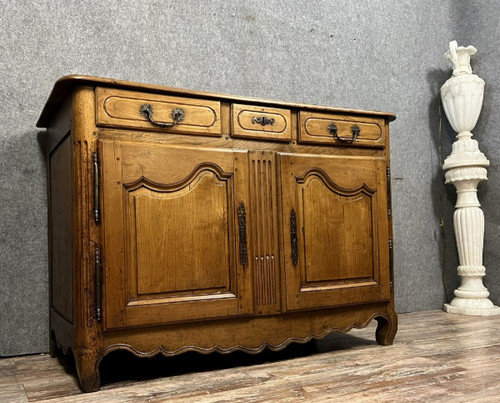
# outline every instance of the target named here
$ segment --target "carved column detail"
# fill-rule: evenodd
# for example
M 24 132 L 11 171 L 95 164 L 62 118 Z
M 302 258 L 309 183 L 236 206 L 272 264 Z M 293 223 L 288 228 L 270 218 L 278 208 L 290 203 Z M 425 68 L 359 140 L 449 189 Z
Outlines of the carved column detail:
M 253 267 L 255 290 L 255 299 L 256 313 L 265 315 L 277 313 L 279 309 L 279 273 L 278 252 L 277 209 L 276 191 L 277 187 L 275 167 L 275 156 L 272 152 L 260 151 L 251 151 L 250 156 L 251 167 L 250 171 L 251 179 L 250 184 L 251 206 L 253 214 L 253 218 L 251 227 L 253 231 L 252 237 L 253 241 Z
M 445 304 L 444 308 L 447 312 L 468 315 L 500 315 L 500 308 L 496 306 L 488 299 L 489 293 L 481 280 L 486 272 L 483 262 L 484 228 L 484 216 L 477 195 L 477 189 L 479 182 L 488 180 L 486 168 L 490 163 L 479 149 L 477 140 L 472 139 L 471 131 L 477 123 L 483 100 L 484 81 L 472 72 L 470 65 L 470 56 L 477 52 L 473 46 L 458 47 L 455 40 L 450 45 L 450 49 L 444 56 L 451 60 L 454 66 L 453 75 L 441 88 L 441 97 L 446 115 L 454 130 L 458 132 L 457 139 L 452 147 L 452 152 L 443 165 L 447 185 L 451 183 L 456 187 L 457 195 L 456 210 L 454 214 L 454 228 L 460 264 L 456 270 L 461 278 L 461 286 L 454 291 L 455 297 L 450 304 Z

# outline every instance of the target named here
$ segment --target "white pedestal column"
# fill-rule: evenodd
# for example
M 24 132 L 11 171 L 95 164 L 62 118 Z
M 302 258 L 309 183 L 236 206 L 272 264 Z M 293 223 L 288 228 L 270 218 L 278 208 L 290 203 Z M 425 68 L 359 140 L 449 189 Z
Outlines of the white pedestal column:
M 460 287 L 454 291 L 455 297 L 450 304 L 445 304 L 444 308 L 446 312 L 468 315 L 500 315 L 500 307 L 496 306 L 488 299 L 489 293 L 481 280 L 486 272 L 483 262 L 484 228 L 484 216 L 477 195 L 477 189 L 479 182 L 487 180 L 487 167 L 490 163 L 479 149 L 477 141 L 473 139 L 471 131 L 475 126 L 482 106 L 484 87 L 484 81 L 472 73 L 469 57 L 477 52 L 473 46 L 459 48 L 454 40 L 450 45 L 450 50 L 445 54 L 454 64 L 453 76 L 441 87 L 441 96 L 445 112 L 454 130 L 458 132 L 457 140 L 452 147 L 452 152 L 443 165 L 446 181 L 457 188 L 457 201 L 454 216 L 454 227 L 460 264 L 457 269 L 461 282 Z

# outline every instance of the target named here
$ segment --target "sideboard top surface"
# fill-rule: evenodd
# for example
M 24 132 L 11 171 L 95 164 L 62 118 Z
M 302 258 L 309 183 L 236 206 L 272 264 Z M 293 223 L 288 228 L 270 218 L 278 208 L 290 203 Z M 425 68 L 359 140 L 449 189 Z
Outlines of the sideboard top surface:
M 64 100 L 76 86 L 94 86 L 152 92 L 160 94 L 179 95 L 190 97 L 201 97 L 209 99 L 216 99 L 228 102 L 249 103 L 273 106 L 311 110 L 317 110 L 340 113 L 362 115 L 387 118 L 390 122 L 396 118 L 394 114 L 387 112 L 360 110 L 322 106 L 310 104 L 295 103 L 273 100 L 267 100 L 248 97 L 244 97 L 184 89 L 174 88 L 148 84 L 90 76 L 80 75 L 69 75 L 61 78 L 56 82 L 40 116 L 36 127 L 48 127 L 53 116 Z

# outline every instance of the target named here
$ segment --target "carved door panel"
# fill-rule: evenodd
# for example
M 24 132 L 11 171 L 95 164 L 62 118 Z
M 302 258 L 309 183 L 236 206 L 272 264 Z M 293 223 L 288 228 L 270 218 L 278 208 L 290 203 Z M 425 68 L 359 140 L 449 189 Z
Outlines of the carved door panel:
M 109 141 L 103 140 L 101 144 L 103 183 L 104 251 L 105 282 L 104 287 L 104 318 L 107 328 L 115 328 L 250 314 L 253 310 L 251 277 L 246 268 L 245 206 L 248 205 L 245 179 L 248 168 L 247 154 L 243 152 L 205 150 Z M 242 229 L 238 231 L 238 212 Z
M 288 310 L 306 309 L 384 300 L 390 299 L 390 286 L 387 201 L 387 187 L 384 161 L 367 158 L 350 158 L 327 156 L 304 156 L 280 155 L 281 167 L 283 210 L 283 236 L 285 260 L 286 304 Z

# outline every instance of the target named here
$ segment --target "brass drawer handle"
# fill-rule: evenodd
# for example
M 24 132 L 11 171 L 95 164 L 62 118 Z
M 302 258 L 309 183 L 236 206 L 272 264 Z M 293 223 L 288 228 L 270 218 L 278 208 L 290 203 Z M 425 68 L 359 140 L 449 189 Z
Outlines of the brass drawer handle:
M 328 126 L 328 130 L 330 134 L 332 134 L 335 139 L 342 142 L 353 142 L 357 139 L 360 134 L 360 129 L 358 125 L 352 125 L 351 128 L 352 137 L 344 137 L 338 136 L 338 131 L 337 127 L 334 122 Z
M 253 117 L 252 122 L 252 124 L 259 124 L 262 126 L 270 125 L 272 126 L 274 124 L 275 120 L 274 118 L 269 118 L 265 116 L 260 116 L 262 117 Z
M 153 107 L 149 104 L 143 104 L 140 108 L 140 113 L 148 119 L 151 124 L 158 127 L 166 128 L 170 128 L 175 126 L 184 119 L 185 113 L 183 109 L 179 108 L 174 108 L 171 113 L 172 118 L 174 121 L 174 123 L 168 123 L 155 121 L 152 117 L 153 113 Z

